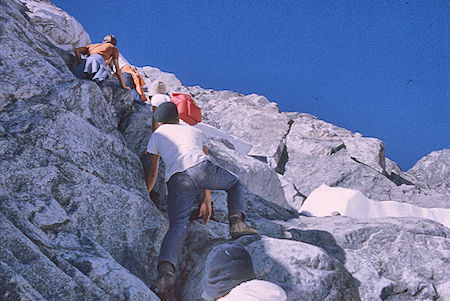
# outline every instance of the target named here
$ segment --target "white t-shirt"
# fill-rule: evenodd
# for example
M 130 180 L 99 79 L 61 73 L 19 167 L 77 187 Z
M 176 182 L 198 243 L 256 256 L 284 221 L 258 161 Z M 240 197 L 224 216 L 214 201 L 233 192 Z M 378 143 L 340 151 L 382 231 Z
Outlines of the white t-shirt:
M 188 125 L 176 124 L 163 124 L 154 131 L 148 143 L 147 152 L 154 154 L 160 155 L 165 164 L 165 182 L 167 182 L 173 174 L 184 171 L 189 168 L 203 161 L 208 160 L 208 156 L 203 153 L 203 146 L 207 144 L 207 140 L 200 130 Z
M 281 287 L 274 283 L 262 280 L 254 280 L 246 281 L 233 288 L 228 294 L 216 300 L 221 301 L 282 301 L 287 301 L 287 296 L 285 292 Z

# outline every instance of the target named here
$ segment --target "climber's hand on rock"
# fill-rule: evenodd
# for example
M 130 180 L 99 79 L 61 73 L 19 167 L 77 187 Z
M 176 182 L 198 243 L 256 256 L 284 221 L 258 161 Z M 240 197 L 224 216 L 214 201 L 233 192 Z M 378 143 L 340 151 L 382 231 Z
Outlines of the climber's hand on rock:
M 211 215 L 211 203 L 204 202 L 200 205 L 199 216 L 203 218 L 203 223 L 206 224 L 209 222 Z
M 211 194 L 209 190 L 205 190 L 204 200 L 203 201 L 199 208 L 199 217 L 202 217 L 203 219 L 203 223 L 206 224 L 209 222 L 212 213 Z

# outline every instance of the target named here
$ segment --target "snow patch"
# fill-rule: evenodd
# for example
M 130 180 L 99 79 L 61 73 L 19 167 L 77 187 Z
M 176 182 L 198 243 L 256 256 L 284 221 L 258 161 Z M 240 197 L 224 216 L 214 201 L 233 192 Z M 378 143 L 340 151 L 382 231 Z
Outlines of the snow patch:
M 394 201 L 375 201 L 367 198 L 360 191 L 338 187 L 331 187 L 323 184 L 311 192 L 299 211 L 301 214 L 313 216 L 328 216 L 333 215 L 337 212 L 341 215 L 357 218 L 370 218 L 393 217 L 414 217 L 431 219 L 444 225 L 450 228 L 450 209 L 442 208 L 423 208 L 406 203 L 402 203 Z

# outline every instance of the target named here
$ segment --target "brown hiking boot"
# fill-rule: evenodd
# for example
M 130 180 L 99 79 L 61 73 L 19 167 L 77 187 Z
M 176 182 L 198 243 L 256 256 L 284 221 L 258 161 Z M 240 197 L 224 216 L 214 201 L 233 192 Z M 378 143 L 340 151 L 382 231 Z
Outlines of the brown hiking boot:
M 158 296 L 162 301 L 172 301 L 174 296 L 174 288 L 176 279 L 174 266 L 169 262 L 163 261 L 158 264 L 158 276 L 156 280 L 152 285 L 152 289 Z
M 230 233 L 232 239 L 236 239 L 242 236 L 247 235 L 258 235 L 259 233 L 257 230 L 250 227 L 245 224 L 244 221 L 242 213 L 238 212 L 229 215 L 229 219 Z

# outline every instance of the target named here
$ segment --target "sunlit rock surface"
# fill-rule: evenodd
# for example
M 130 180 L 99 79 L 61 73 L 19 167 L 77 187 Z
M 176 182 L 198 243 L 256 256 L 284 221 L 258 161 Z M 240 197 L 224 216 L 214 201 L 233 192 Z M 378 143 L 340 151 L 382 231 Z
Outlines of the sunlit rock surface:
M 151 134 L 151 111 L 147 105 L 134 101 L 131 91 L 122 90 L 114 76 L 100 84 L 75 78 L 70 70 L 74 68 L 73 48 L 89 43 L 89 37 L 74 19 L 47 1 L 3 0 L 0 4 L 0 257 L 0 298 L 6 300 L 158 300 L 149 287 L 156 274 L 156 263 L 160 244 L 168 224 L 165 209 L 165 190 L 161 171 L 156 188 L 161 194 L 161 204 L 157 207 L 147 194 L 144 177 L 148 157 L 142 155 Z M 260 230 L 261 236 L 241 238 L 233 243 L 243 245 L 251 254 L 258 277 L 278 284 L 285 289 L 289 300 L 444 300 L 450 298 L 450 248 L 449 229 L 434 221 L 416 218 L 357 219 L 344 216 L 322 217 L 305 217 L 298 214 L 305 198 L 321 184 L 356 189 L 370 199 L 398 201 L 424 207 L 449 208 L 448 150 L 431 153 L 406 173 L 384 156 L 384 142 L 337 127 L 308 114 L 280 112 L 276 104 L 260 95 L 244 95 L 230 91 L 216 91 L 195 87 L 186 87 L 173 75 L 154 67 L 138 67 L 147 84 L 155 80 L 163 80 L 169 89 L 190 92 L 202 110 L 204 123 L 232 136 L 235 144 L 252 146 L 247 156 L 225 137 L 210 137 L 211 159 L 239 175 L 246 187 L 247 221 Z M 177 293 L 180 300 L 190 301 L 199 299 L 206 255 L 213 246 L 229 240 L 225 193 L 213 191 L 214 215 L 208 225 L 193 221 L 178 272 Z

